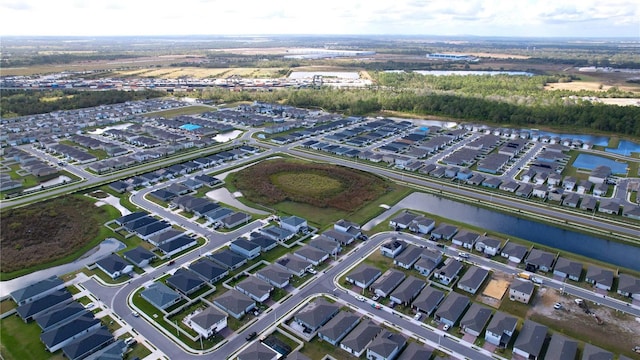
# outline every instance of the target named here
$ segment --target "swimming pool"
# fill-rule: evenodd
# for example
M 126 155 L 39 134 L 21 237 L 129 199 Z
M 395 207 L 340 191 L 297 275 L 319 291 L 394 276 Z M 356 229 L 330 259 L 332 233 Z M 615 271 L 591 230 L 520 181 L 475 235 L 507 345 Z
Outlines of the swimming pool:
M 193 124 L 185 124 L 179 127 L 184 130 L 193 131 L 197 129 L 201 128 L 201 126 Z
M 620 162 L 607 158 L 595 155 L 587 154 L 579 154 L 573 164 L 574 167 L 578 168 L 591 170 L 598 166 L 603 165 L 607 166 L 611 168 L 613 174 L 626 174 L 628 166 L 626 162 Z

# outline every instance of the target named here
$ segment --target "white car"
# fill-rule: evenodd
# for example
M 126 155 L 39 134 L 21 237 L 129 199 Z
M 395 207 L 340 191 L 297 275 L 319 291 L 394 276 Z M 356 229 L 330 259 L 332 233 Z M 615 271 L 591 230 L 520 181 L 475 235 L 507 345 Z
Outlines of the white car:
M 450 326 L 449 324 L 445 324 L 442 329 L 444 331 L 448 331 L 450 327 Z
M 135 317 L 139 317 L 139 313 L 135 311 L 131 313 L 133 314 L 132 315 Z
M 459 252 L 458 256 L 461 258 L 469 258 L 469 254 L 464 252 Z
M 562 309 L 562 304 L 558 302 L 554 304 L 553 308 L 559 310 L 557 309 Z
M 356 298 L 356 300 L 363 302 L 367 300 L 363 297 L 364 296 L 358 295 L 354 298 Z
M 317 274 L 317 271 L 315 269 L 311 268 L 310 267 L 307 271 L 311 274 L 313 275 Z
M 414 320 L 420 320 L 422 314 L 419 312 L 416 314 L 415 313 Z
M 86 310 L 87 309 L 91 309 L 96 305 L 92 302 L 85 305 Z

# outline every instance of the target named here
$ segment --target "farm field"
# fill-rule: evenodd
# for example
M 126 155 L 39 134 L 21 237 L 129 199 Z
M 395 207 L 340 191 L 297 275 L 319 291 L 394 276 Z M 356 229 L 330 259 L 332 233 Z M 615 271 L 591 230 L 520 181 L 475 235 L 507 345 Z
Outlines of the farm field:
M 212 68 L 190 67 L 168 67 L 164 68 L 155 68 L 117 71 L 116 74 L 123 77 L 159 78 L 173 79 L 184 78 L 197 78 L 201 79 L 208 78 L 224 78 L 235 75 L 248 78 L 275 78 L 279 77 L 278 71 L 282 68 Z

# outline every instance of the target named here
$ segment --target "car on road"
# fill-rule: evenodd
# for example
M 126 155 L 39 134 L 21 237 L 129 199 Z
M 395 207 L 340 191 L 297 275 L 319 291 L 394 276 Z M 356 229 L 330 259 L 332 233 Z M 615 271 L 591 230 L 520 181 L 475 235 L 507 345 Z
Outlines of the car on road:
M 167 266 L 171 266 L 175 264 L 175 260 L 172 260 L 168 262 L 167 265 Z
M 378 309 L 378 310 L 382 308 L 382 306 L 378 303 L 372 303 L 371 306 L 376 309 Z
M 469 254 L 464 252 L 459 252 L 458 256 L 461 258 L 467 259 L 468 257 L 469 259 Z
M 131 313 L 133 314 L 132 315 L 135 317 L 139 317 L 139 313 L 135 311 Z
M 442 329 L 444 331 L 448 331 L 450 327 L 450 326 L 449 324 L 445 324 Z
M 256 333 L 255 331 L 250 333 L 246 336 L 246 340 L 249 341 L 253 340 L 257 335 L 257 331 Z
M 363 302 L 367 300 L 363 297 L 364 296 L 358 295 L 354 297 L 356 298 L 356 300 Z

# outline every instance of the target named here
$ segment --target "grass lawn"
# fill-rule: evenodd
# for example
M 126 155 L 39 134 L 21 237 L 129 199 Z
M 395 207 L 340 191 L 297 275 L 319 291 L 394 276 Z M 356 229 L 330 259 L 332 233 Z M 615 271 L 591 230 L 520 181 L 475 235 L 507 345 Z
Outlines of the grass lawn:
M 509 300 L 508 295 L 502 300 L 499 310 L 504 312 L 518 317 L 523 319 L 526 318 L 526 315 L 530 308 L 530 305 L 522 303 L 517 301 L 513 301 Z M 535 291 L 532 297 L 535 296 Z
M 339 348 L 332 345 L 325 341 L 319 340 L 319 337 L 315 336 L 314 339 L 309 342 L 305 343 L 303 347 L 300 352 L 306 355 L 312 359 L 322 359 L 327 354 L 331 355 L 335 358 L 340 359 L 357 359 L 356 357 Z
M 65 358 L 60 350 L 53 354 L 49 353 L 40 339 L 41 329 L 35 322 L 26 323 L 16 315 L 13 315 L 0 321 L 0 329 L 2 336 L 2 340 L 0 344 L 0 354 L 4 360 L 19 360 L 30 359 L 34 360 L 45 359 L 61 360 Z
M 155 112 L 150 112 L 143 115 L 143 116 L 148 117 L 159 117 L 170 118 L 175 117 L 181 115 L 188 115 L 199 114 L 210 111 L 213 111 L 213 109 L 209 107 L 205 106 L 188 106 L 184 107 Z
M 127 360 L 133 359 L 137 358 L 142 359 L 151 354 L 151 351 L 145 346 L 140 343 L 136 343 L 130 351 L 125 354 L 124 359 Z
M 121 328 L 121 325 L 117 322 L 115 322 L 111 316 L 107 315 L 99 319 L 101 320 L 101 321 L 104 326 L 107 326 L 108 330 L 112 333 Z
M 6 299 L 1 301 L 0 304 L 0 314 L 1 314 L 16 308 L 18 307 L 16 303 L 12 300 L 9 298 Z

